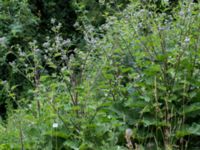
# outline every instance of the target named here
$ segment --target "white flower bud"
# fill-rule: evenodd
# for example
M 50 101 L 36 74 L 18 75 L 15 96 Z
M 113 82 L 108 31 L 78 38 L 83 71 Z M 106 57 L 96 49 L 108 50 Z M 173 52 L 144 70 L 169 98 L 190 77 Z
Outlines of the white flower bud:
M 132 129 L 128 128 L 127 128 L 125 132 L 125 136 L 128 138 L 130 138 L 131 137 L 133 132 L 132 133 Z
M 188 37 L 186 37 L 184 41 L 186 42 L 184 43 L 189 43 L 190 42 L 190 38 Z
M 6 37 L 1 37 L 0 40 L 0 44 L 4 45 L 6 42 Z
M 53 19 L 52 17 L 51 22 L 53 25 L 56 21 L 56 19 L 54 18 Z
M 58 123 L 53 123 L 52 127 L 53 125 L 53 128 L 58 128 Z

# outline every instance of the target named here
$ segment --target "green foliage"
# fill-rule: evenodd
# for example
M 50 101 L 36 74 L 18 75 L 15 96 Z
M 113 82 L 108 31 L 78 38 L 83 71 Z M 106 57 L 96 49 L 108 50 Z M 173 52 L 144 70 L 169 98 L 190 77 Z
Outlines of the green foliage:
M 159 13 L 140 3 L 134 3 L 127 8 L 120 18 L 111 18 L 105 26 L 109 28 L 106 36 L 100 45 L 105 45 L 99 50 L 105 49 L 106 52 L 105 57 L 107 64 L 103 70 L 103 74 L 104 80 L 99 83 L 111 86 L 107 87 L 106 95 L 115 103 L 120 103 L 121 107 L 115 108 L 122 113 L 122 107 L 129 111 L 133 111 L 131 118 L 124 112 L 127 119 L 127 124 L 136 130 L 132 138 L 137 144 L 141 144 L 147 147 L 149 142 L 155 143 L 157 148 L 164 144 L 166 149 L 171 149 L 183 139 L 187 141 L 185 146 L 186 150 L 189 142 L 183 137 L 195 135 L 190 131 L 197 131 L 195 136 L 198 136 L 199 114 L 198 112 L 199 108 L 198 104 L 199 100 L 198 96 L 200 92 L 199 89 L 199 35 L 195 34 L 199 32 L 199 15 L 195 15 L 199 10 L 199 5 L 190 2 L 186 2 L 178 7 L 172 10 L 174 16 L 164 13 Z M 181 130 L 186 125 L 190 128 L 185 128 L 185 134 Z M 122 119 L 124 117 L 117 115 Z M 181 137 L 175 135 L 183 135 Z
M 164 149 L 168 150 L 177 149 L 199 149 L 200 123 L 199 116 L 200 104 L 199 100 L 200 90 L 199 64 L 200 62 L 199 27 L 200 18 L 199 14 L 200 6 L 189 1 L 180 2 L 176 7 L 170 8 L 168 1 L 159 2 L 159 8 L 167 7 L 165 11 L 159 10 L 154 1 L 132 1 L 124 11 L 119 11 L 122 6 L 114 5 L 113 1 L 105 1 L 93 2 L 87 1 L 73 1 L 72 5 L 80 14 L 77 21 L 82 24 L 78 26 L 85 43 L 83 47 L 78 46 L 72 51 L 74 39 L 66 39 L 63 30 L 64 23 L 57 23 L 59 16 L 55 16 L 56 19 L 51 19 L 52 28 L 47 33 L 47 37 L 43 39 L 31 37 L 24 46 L 18 43 L 15 45 L 11 44 L 10 37 L 27 37 L 25 30 L 29 27 L 13 25 L 11 30 L 1 32 L 9 36 L 3 36 L 0 40 L 1 48 L 12 48 L 15 52 L 2 52 L 3 56 L 0 63 L 8 65 L 9 75 L 8 82 L 3 77 L 0 83 L 2 96 L 8 101 L 7 106 L 8 114 L 6 120 L 0 120 L 0 149 L 48 149 L 87 150 L 103 150 L 152 149 Z M 27 1 L 2 1 L 2 6 L 12 5 L 15 12 L 20 11 L 15 9 L 20 3 L 20 7 L 24 8 L 22 15 L 17 16 L 30 20 L 34 18 L 27 7 L 21 6 L 28 6 Z M 14 61 L 6 63 L 4 56 L 11 54 L 16 57 Z M 55 6 L 54 0 L 44 3 L 46 9 Z M 106 23 L 98 28 L 93 27 L 101 24 L 101 17 L 105 17 Z M 100 16 L 90 13 L 96 10 L 102 10 Z M 59 8 L 49 10 L 48 15 L 54 14 Z M 28 82 L 25 84 L 16 84 L 16 80 Z M 120 12 L 112 16 L 109 15 L 116 9 Z M 17 109 L 12 108 L 12 101 L 17 105 Z M 51 17 L 46 17 L 49 19 L 40 18 L 49 23 Z M 5 13 L 2 17 L 9 18 L 5 8 Z M 30 19 L 23 12 L 30 13 Z M 7 28 L 7 26 L 1 23 L 1 27 Z M 166 10 L 170 9 L 170 13 Z
M 6 47 L 7 46 L 11 46 L 17 43 L 23 45 L 28 41 L 31 40 L 34 33 L 34 28 L 37 24 L 38 19 L 32 14 L 30 8 L 29 10 L 29 5 L 26 0 L 18 1 L 14 0 L 10 0 L 6 1 L 5 0 L 1 0 L 0 3 L 1 14 L 0 15 L 0 28 L 1 46 L 3 46 L 4 47 L 0 47 L 1 49 L 1 58 L 5 59 L 6 55 L 4 54 L 7 54 L 14 49 Z M 2 59 L 1 62 L 2 64 Z

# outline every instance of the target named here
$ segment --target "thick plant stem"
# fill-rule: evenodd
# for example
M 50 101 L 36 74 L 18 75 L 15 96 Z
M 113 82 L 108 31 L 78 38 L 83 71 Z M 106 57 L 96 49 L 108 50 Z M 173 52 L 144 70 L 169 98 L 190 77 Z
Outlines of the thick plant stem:
M 170 143 L 170 128 L 168 127 L 167 126 L 164 130 L 164 140 L 165 150 L 172 150 Z

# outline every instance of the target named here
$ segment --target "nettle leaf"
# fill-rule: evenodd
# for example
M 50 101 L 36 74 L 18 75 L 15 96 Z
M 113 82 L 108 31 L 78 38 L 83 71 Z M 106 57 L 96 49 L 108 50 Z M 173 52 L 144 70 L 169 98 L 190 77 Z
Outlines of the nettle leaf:
M 108 79 L 113 79 L 115 77 L 111 74 L 109 74 L 105 73 L 104 75 L 105 79 L 110 80 Z
M 122 72 L 125 73 L 132 71 L 132 68 L 128 67 L 126 68 L 122 68 Z
M 14 36 L 18 36 L 18 32 L 19 33 L 23 32 L 23 28 L 22 24 L 18 23 L 14 23 L 16 24 L 12 24 L 10 25 L 11 31 L 11 32 L 13 35 Z
M 175 72 L 176 72 L 174 68 L 170 68 L 170 70 L 169 68 L 167 72 L 172 76 L 170 77 L 173 77 L 175 76 Z
M 150 105 L 146 105 L 140 112 L 142 114 L 149 112 L 151 112 L 151 106 Z
M 67 141 L 63 143 L 64 146 L 68 146 L 70 148 L 74 150 L 79 150 L 79 144 L 75 141 Z
M 188 106 L 186 104 L 183 109 L 184 110 L 180 110 L 183 114 L 188 115 L 190 115 L 190 113 L 198 111 L 199 113 L 200 111 L 200 102 L 196 102 L 198 103 L 194 103 Z M 193 117 L 195 117 L 194 115 Z
M 191 134 L 189 132 L 185 130 L 180 130 L 182 131 L 177 131 L 176 133 L 176 137 L 179 138 L 185 137 L 186 136 Z
M 157 58 L 157 60 L 162 62 L 163 61 L 167 58 L 167 55 L 165 55 L 161 54 L 163 55 L 158 55 Z
M 200 124 L 195 123 L 194 122 L 190 128 L 189 126 L 189 131 L 191 134 L 200 136 Z
M 159 64 L 154 64 L 150 66 L 149 70 L 153 72 L 158 72 L 162 69 L 161 68 Z
M 107 102 L 102 103 L 100 107 L 96 108 L 99 110 L 104 109 L 102 108 L 107 108 L 111 106 L 112 106 L 112 102 L 109 101 Z
M 156 118 L 148 117 L 142 117 L 144 118 L 140 120 L 140 123 L 144 125 L 146 127 L 150 126 L 163 127 L 169 126 L 169 123 L 166 123 L 166 121 L 161 121 L 154 119 Z
M 148 105 L 148 102 L 141 100 L 133 100 L 132 99 L 128 100 L 125 104 L 125 106 L 128 106 L 134 108 L 143 108 Z
M 144 100 L 146 102 L 150 102 L 151 101 L 151 97 L 147 95 L 143 95 L 145 96 L 140 96 L 140 98 Z
M 58 52 L 54 54 L 54 57 L 58 57 L 62 55 L 61 52 Z
M 189 135 L 193 135 L 200 136 L 200 124 L 194 123 L 193 122 L 192 126 L 188 126 L 187 124 L 187 126 L 183 126 L 181 130 L 179 130 L 176 132 L 176 136 L 179 138 Z
M 85 141 L 82 143 L 81 144 L 79 148 L 79 150 L 92 150 L 92 148 L 94 144 L 87 141 Z
M 190 98 L 195 98 L 198 94 L 198 92 L 196 91 L 192 91 L 194 92 L 190 92 L 189 95 Z
M 48 64 L 47 65 L 52 68 L 55 69 L 58 67 L 52 62 L 50 61 L 46 63 Z

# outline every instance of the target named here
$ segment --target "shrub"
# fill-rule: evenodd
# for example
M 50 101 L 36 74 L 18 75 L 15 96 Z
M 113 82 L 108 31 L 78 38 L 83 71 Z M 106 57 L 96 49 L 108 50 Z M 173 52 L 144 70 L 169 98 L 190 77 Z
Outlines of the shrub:
M 139 2 L 134 2 L 118 17 L 109 18 L 107 23 L 104 27 L 108 28 L 107 33 L 100 45 L 100 51 L 104 50 L 104 59 L 107 61 L 105 66 L 103 67 L 101 85 L 105 85 L 105 89 L 101 88 L 101 90 L 106 96 L 106 101 L 111 101 L 112 105 L 115 109 L 114 113 L 119 116 L 117 120 L 125 120 L 126 124 L 133 129 L 132 140 L 134 147 L 141 146 L 148 148 L 153 147 L 159 149 L 163 149 L 162 144 L 167 149 L 191 149 L 195 147 L 199 147 L 199 143 L 195 139 L 199 139 L 199 113 L 200 109 L 199 104 L 199 98 L 200 94 L 199 85 L 199 56 L 200 52 L 199 45 L 199 22 L 200 17 L 198 13 L 199 9 L 199 4 L 195 4 L 190 1 L 182 2 L 169 13 L 165 10 L 157 12 L 154 5 L 144 5 Z M 162 4 L 168 8 L 168 2 Z

